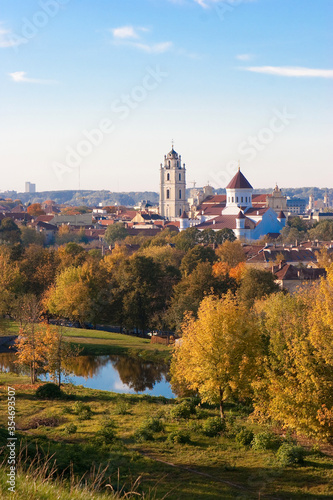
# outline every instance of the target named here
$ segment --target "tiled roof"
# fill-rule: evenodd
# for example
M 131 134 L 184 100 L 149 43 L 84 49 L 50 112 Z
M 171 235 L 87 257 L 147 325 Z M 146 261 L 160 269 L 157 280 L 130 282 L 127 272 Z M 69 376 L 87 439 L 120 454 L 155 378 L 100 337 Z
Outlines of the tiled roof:
M 246 209 L 245 215 L 248 216 L 261 216 L 266 213 L 269 209 L 268 207 L 261 207 L 263 208 L 256 207 L 252 207 L 247 210 Z
M 239 169 L 236 174 L 227 186 L 226 189 L 253 189 L 251 185 Z
M 308 268 L 298 268 L 290 264 L 283 264 L 285 265 L 274 267 L 273 270 L 278 280 L 315 280 L 319 279 L 323 276 L 326 276 L 326 269 Z

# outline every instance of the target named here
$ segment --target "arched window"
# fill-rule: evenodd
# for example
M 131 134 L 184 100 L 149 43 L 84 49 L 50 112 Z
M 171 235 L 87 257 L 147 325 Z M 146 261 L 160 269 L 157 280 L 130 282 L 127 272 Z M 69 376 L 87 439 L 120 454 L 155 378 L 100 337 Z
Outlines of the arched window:
M 171 180 L 170 179 L 170 175 L 168 172 L 167 177 L 167 181 Z
M 241 203 L 243 203 L 243 197 L 241 197 Z
M 182 196 L 182 192 L 180 189 L 179 191 L 179 198 L 180 200 Z
M 169 169 L 171 165 L 170 159 L 168 162 Z
M 179 210 L 179 216 L 183 215 L 182 214 L 182 210 L 180 208 Z
M 167 189 L 166 194 L 166 198 L 169 199 L 170 199 L 170 191 L 171 190 Z
M 232 197 L 232 203 L 234 203 L 234 197 Z
M 179 181 L 181 181 L 181 174 L 179 174 Z

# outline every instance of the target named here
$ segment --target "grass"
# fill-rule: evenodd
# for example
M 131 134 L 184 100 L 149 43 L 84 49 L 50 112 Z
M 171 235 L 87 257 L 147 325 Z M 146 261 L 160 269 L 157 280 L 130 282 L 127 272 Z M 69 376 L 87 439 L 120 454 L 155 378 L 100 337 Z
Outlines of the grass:
M 128 354 L 141 357 L 144 359 L 152 361 L 167 361 L 170 357 L 171 347 L 159 344 L 151 344 L 150 339 L 145 339 L 138 337 L 118 333 L 102 331 L 103 330 L 82 329 L 66 327 L 61 327 L 67 341 L 78 345 L 82 350 L 81 355 L 88 355 Z M 0 336 L 16 335 L 19 330 L 19 325 L 16 321 L 1 321 L 0 328 Z M 61 328 L 53 325 L 49 325 L 53 329 Z
M 110 476 L 111 484 L 116 488 L 117 483 L 123 487 L 123 493 L 130 492 L 136 480 L 140 477 L 135 497 L 162 499 L 166 495 L 169 500 L 215 500 L 254 499 L 265 498 L 323 500 L 333 497 L 333 464 L 330 457 L 319 452 L 307 450 L 304 465 L 281 468 L 276 459 L 276 452 L 271 450 L 256 450 L 238 444 L 231 431 L 211 438 L 203 434 L 199 429 L 206 418 L 218 416 L 218 408 L 205 406 L 187 419 L 173 419 L 170 413 L 176 402 L 162 397 L 153 397 L 145 395 L 126 395 L 65 385 L 63 400 L 49 401 L 36 399 L 34 387 L 30 386 L 28 377 L 0 373 L 0 427 L 6 428 L 6 385 L 14 386 L 16 390 L 16 419 L 19 435 L 29 446 L 31 457 L 35 452 L 35 444 L 48 455 L 56 455 L 58 471 L 66 482 L 56 487 L 52 481 L 39 482 L 31 477 L 24 483 L 23 468 L 18 477 L 18 485 L 23 491 L 17 498 L 81 499 L 79 488 L 71 497 L 69 491 L 69 483 L 75 484 L 92 466 L 106 468 L 105 479 Z M 153 418 L 158 419 L 163 423 L 159 432 L 153 432 L 153 440 L 140 441 L 135 438 L 135 431 L 151 424 Z M 236 424 L 261 433 L 264 428 L 248 421 L 246 414 L 230 404 L 227 410 L 234 415 Z M 173 432 L 189 433 L 191 443 L 185 444 L 171 442 L 166 437 Z M 77 408 L 83 407 L 77 401 L 91 408 L 91 418 L 81 421 Z M 86 498 L 103 498 L 109 489 L 103 484 L 99 493 L 87 490 Z M 58 417 L 58 423 L 56 427 L 35 426 L 36 421 L 46 422 L 48 417 Z M 0 477 L 0 498 L 11 498 L 7 494 L 2 466 Z M 114 429 L 115 438 L 105 441 L 101 432 L 105 427 Z M 0 443 L 6 444 L 6 430 L 0 433 Z M 66 430 L 71 423 L 77 431 L 69 434 Z M 72 480 L 68 467 L 72 464 Z M 41 496 L 36 496 L 35 485 Z

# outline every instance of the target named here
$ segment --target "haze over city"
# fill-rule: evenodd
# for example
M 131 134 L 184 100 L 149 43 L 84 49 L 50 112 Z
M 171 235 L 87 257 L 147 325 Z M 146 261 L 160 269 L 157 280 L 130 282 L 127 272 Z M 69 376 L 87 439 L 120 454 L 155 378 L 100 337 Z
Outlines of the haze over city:
M 332 79 L 332 3 L 328 0 L 316 4 L 308 0 L 254 0 L 242 1 L 196 0 L 88 1 L 18 0 L 14 2 L 0 1 L 0 51 L 1 139 L 0 158 L 2 169 L 0 191 L 11 190 L 23 191 L 26 179 L 36 183 L 38 191 L 57 189 L 105 189 L 113 191 L 157 191 L 159 186 L 159 165 L 171 147 L 171 140 L 187 167 L 187 182 L 196 181 L 199 186 L 208 182 L 215 188 L 226 187 L 239 161 L 243 171 L 255 187 L 288 186 L 310 186 L 331 187 Z

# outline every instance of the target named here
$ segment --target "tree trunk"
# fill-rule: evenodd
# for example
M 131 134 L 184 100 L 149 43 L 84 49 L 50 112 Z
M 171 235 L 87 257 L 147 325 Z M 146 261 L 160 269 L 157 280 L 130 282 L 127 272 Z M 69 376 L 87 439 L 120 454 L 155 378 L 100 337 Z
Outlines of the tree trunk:
M 224 415 L 223 398 L 223 392 L 221 388 L 220 389 L 219 391 L 220 395 L 220 412 L 221 422 L 223 422 L 225 417 Z

